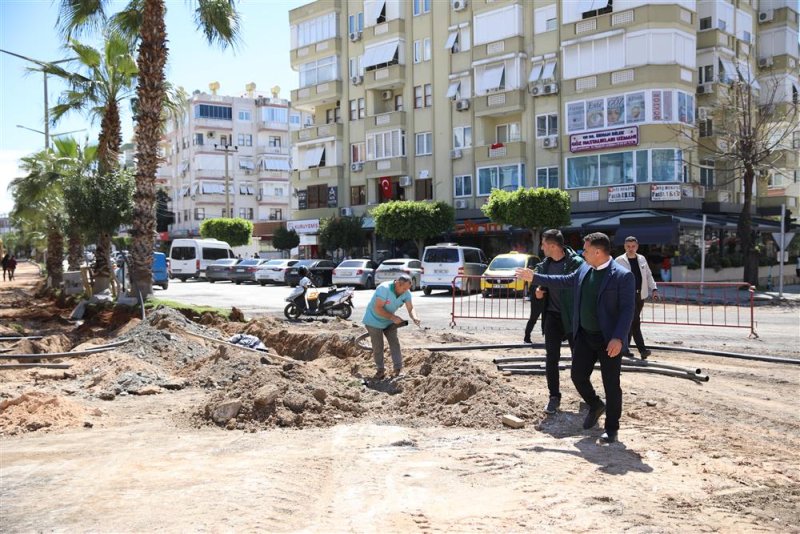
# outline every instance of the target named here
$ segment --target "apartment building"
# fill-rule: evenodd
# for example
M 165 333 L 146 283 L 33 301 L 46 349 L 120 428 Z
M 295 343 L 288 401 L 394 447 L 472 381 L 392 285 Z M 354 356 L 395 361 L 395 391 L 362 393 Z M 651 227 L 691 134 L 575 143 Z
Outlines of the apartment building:
M 651 242 L 676 242 L 679 231 L 698 227 L 701 212 L 718 214 L 717 226 L 730 227 L 741 208 L 741 180 L 720 179 L 721 169 L 697 148 L 701 121 L 708 127 L 714 87 L 738 76 L 751 81 L 756 91 L 762 76 L 777 76 L 789 104 L 797 85 L 797 5 L 787 0 L 759 0 L 673 1 L 614 0 L 362 0 L 320 0 L 290 11 L 292 68 L 299 73 L 299 88 L 291 92 L 293 105 L 314 115 L 314 125 L 292 133 L 297 155 L 291 181 L 298 196 L 292 199 L 292 219 L 313 222 L 332 215 L 364 214 L 373 204 L 396 199 L 443 200 L 456 207 L 457 234 L 467 239 L 470 233 L 502 236 L 507 247 L 507 228 L 487 224 L 480 210 L 493 188 L 557 187 L 570 192 L 575 235 L 594 229 L 614 230 L 622 223 L 648 224 Z M 797 152 L 782 159 L 783 168 L 758 193 L 760 198 L 796 205 Z
M 256 92 L 255 84 L 248 84 L 242 96 L 226 96 L 218 94 L 219 84 L 215 82 L 209 85 L 210 93 L 196 91 L 188 100 L 182 119 L 170 123 L 162 141 L 164 164 L 158 169 L 157 184 L 169 193 L 174 220 L 169 231 L 169 238 L 198 236 L 202 220 L 218 217 L 239 217 L 255 222 L 285 222 L 288 218 L 290 187 L 291 132 L 310 122 L 310 115 L 290 109 L 289 101 L 278 96 L 279 88 L 274 88 L 269 96 Z M 268 240 L 262 240 L 260 252 L 269 252 L 271 245 Z

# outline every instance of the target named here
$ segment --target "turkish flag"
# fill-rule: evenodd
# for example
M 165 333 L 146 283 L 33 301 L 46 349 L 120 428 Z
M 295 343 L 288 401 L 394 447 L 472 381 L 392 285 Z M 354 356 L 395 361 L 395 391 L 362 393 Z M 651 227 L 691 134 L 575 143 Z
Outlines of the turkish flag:
M 382 177 L 380 180 L 380 186 L 382 195 L 384 199 L 390 199 L 392 196 L 392 185 L 390 179 L 387 177 Z

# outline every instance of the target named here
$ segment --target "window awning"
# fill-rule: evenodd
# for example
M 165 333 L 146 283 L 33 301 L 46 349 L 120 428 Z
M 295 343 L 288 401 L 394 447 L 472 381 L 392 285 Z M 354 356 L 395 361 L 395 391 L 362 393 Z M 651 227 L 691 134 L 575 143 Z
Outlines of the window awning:
M 448 37 L 445 48 L 447 50 L 453 51 L 453 49 L 457 41 L 458 37 L 458 31 L 456 30 L 451 32 Z
M 494 91 L 500 89 L 503 83 L 505 64 L 500 64 L 488 67 L 484 70 L 483 81 L 483 87 L 484 91 Z
M 613 244 L 617 246 L 623 245 L 627 236 L 635 236 L 640 244 L 647 245 L 663 245 L 678 244 L 678 224 L 674 223 L 654 225 L 622 225 L 618 227 L 615 235 Z
M 319 167 L 323 155 L 325 150 L 324 145 L 319 147 L 313 148 L 306 151 L 304 161 L 306 168 L 310 168 Z
M 447 98 L 452 99 L 456 99 L 460 88 L 461 83 L 459 79 L 450 83 L 447 92 Z
M 739 60 L 737 62 L 737 70 L 739 74 L 740 79 L 755 89 L 760 90 L 761 88 L 753 72 L 750 64 L 747 61 Z
M 239 162 L 239 167 L 242 169 L 253 170 L 255 169 L 255 165 L 253 161 L 251 160 L 240 159 Z
M 261 163 L 262 168 L 265 170 L 290 171 L 289 161 L 285 159 L 264 159 Z
M 543 68 L 544 64 L 540 62 L 534 64 L 531 71 L 528 79 L 528 83 L 536 83 L 539 81 Z
M 385 7 L 385 0 L 378 0 L 375 4 L 375 9 L 373 13 L 372 20 L 376 22 L 376 24 L 378 19 L 384 11 Z
M 555 78 L 556 61 L 552 60 L 545 63 L 543 72 L 541 78 L 543 80 L 551 80 Z
M 397 41 L 391 41 L 378 46 L 366 49 L 362 60 L 361 69 L 368 69 L 375 66 L 392 62 L 398 50 L 399 42 Z
M 732 80 L 735 72 L 737 72 L 731 61 L 725 58 L 719 58 L 719 64 L 722 71 L 719 76 L 720 80 Z

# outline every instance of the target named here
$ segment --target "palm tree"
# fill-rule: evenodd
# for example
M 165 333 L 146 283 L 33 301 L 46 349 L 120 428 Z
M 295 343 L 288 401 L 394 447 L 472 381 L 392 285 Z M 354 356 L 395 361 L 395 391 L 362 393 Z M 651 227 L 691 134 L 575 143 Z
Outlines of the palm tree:
M 131 255 L 132 266 L 131 273 L 132 290 L 146 296 L 152 294 L 152 250 L 155 231 L 156 173 L 159 162 L 159 144 L 163 119 L 162 108 L 166 92 L 164 73 L 168 52 L 165 19 L 165 0 L 131 0 L 123 11 L 111 18 L 113 26 L 136 36 L 139 48 L 137 62 L 139 73 L 137 92 L 137 111 L 135 132 L 137 143 L 137 168 L 135 184 Z M 239 15 L 236 9 L 236 0 L 195 0 L 194 22 L 210 43 L 225 47 L 237 44 L 239 33 Z M 110 0 L 61 0 L 58 25 L 68 38 L 74 33 L 99 27 L 107 18 L 106 10 Z
M 101 122 L 97 151 L 98 163 L 98 175 L 95 179 L 109 181 L 114 179 L 113 174 L 119 167 L 119 153 L 122 142 L 120 112 L 120 103 L 132 96 L 136 80 L 137 69 L 133 54 L 132 42 L 116 30 L 106 29 L 103 51 L 101 51 L 70 38 L 67 48 L 76 56 L 77 69 L 69 70 L 55 64 L 47 64 L 43 70 L 65 80 L 68 86 L 52 110 L 52 119 L 54 124 L 67 114 L 74 111 L 86 113 L 93 119 L 100 118 Z M 111 274 L 110 265 L 111 235 L 117 228 L 107 228 L 97 235 L 97 242 L 94 291 L 98 292 L 108 288 Z M 110 189 L 115 184 L 108 183 Z

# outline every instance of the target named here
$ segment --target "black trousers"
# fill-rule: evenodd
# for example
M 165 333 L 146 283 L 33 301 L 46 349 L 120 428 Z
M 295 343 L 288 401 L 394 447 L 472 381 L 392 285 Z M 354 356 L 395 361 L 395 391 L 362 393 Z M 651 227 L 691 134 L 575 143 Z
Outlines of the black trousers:
M 602 334 L 588 332 L 581 328 L 575 337 L 571 375 L 572 380 L 578 392 L 591 409 L 596 408 L 602 402 L 592 386 L 590 378 L 596 362 L 600 361 L 602 380 L 606 397 L 606 407 L 605 430 L 610 431 L 618 431 L 622 408 L 622 392 L 620 384 L 621 359 L 619 355 L 613 358 L 608 357 L 606 350 L 607 344 L 604 340 Z
M 543 316 L 544 333 L 546 354 L 546 378 L 550 396 L 553 397 L 561 398 L 560 387 L 559 368 L 562 341 L 566 336 L 571 350 L 573 346 L 573 341 L 571 333 L 566 332 L 560 314 L 547 311 Z
M 525 328 L 524 339 L 530 339 L 531 334 L 534 327 L 543 311 L 544 303 L 544 299 L 537 299 L 533 295 L 531 299 L 530 315 Z
M 644 303 L 639 292 L 637 292 L 636 295 L 635 312 L 628 338 L 628 342 L 629 348 L 631 339 L 633 339 L 639 352 L 642 353 L 646 348 L 641 330 L 641 313 L 643 309 Z

